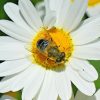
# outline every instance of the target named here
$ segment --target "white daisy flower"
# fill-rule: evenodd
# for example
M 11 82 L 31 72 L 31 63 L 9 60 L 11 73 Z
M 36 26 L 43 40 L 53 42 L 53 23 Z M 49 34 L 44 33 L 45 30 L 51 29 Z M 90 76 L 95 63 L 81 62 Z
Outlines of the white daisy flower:
M 91 17 L 95 16 L 100 15 L 100 0 L 89 0 L 87 11 L 86 11 L 89 17 Z
M 72 92 L 71 82 L 83 93 L 90 96 L 94 94 L 96 89 L 94 82 L 98 77 L 97 71 L 95 69 L 87 60 L 100 60 L 100 41 L 98 41 L 100 34 L 100 29 L 99 25 L 100 21 L 100 17 L 90 21 L 87 20 L 79 27 L 82 18 L 87 8 L 88 0 L 59 0 L 55 0 L 45 1 L 46 5 L 46 16 L 42 22 L 35 8 L 29 0 L 19 0 L 18 6 L 12 3 L 7 3 L 4 7 L 7 14 L 13 21 L 4 20 L 0 20 L 0 29 L 4 32 L 10 36 L 0 36 L 0 60 L 4 60 L 6 61 L 0 64 L 0 76 L 2 77 L 4 76 L 3 80 L 0 83 L 0 92 L 3 93 L 10 91 L 14 92 L 22 89 L 22 100 L 31 100 L 35 98 L 35 100 L 56 100 L 58 96 L 63 100 L 68 100 L 71 98 Z

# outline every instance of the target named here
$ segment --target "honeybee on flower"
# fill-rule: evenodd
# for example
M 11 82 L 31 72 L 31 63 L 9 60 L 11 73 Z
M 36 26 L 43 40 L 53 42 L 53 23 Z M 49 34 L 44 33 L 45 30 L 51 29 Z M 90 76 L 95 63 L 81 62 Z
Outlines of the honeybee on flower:
M 4 60 L 4 62 L 0 64 L 0 77 L 4 77 L 0 83 L 0 92 L 3 93 L 10 91 L 17 91 L 22 90 L 22 100 L 33 100 L 31 99 L 40 100 L 57 100 L 58 96 L 62 100 L 69 100 L 72 95 L 72 88 L 71 84 L 73 83 L 81 92 L 89 96 L 93 95 L 96 90 L 94 82 L 98 78 L 98 74 L 94 67 L 87 60 L 100 60 L 100 43 L 99 39 L 100 35 L 100 16 L 92 20 L 91 21 L 87 19 L 83 22 L 81 21 L 83 16 L 86 11 L 88 4 L 88 0 L 45 0 L 46 15 L 42 21 L 35 8 L 32 4 L 30 0 L 19 0 L 18 5 L 11 3 L 7 3 L 4 7 L 5 11 L 12 21 L 4 20 L 0 20 L 0 30 L 10 36 L 0 36 L 0 60 Z

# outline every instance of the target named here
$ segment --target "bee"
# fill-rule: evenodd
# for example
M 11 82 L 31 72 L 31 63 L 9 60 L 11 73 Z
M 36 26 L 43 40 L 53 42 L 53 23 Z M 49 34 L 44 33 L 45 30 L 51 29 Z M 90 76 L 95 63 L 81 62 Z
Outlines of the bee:
M 61 62 L 65 61 L 65 53 L 64 52 L 60 52 L 60 51 L 57 46 L 52 43 L 51 41 L 44 39 L 40 39 L 39 41 L 38 39 L 37 46 L 38 50 L 45 55 L 47 55 L 50 59 L 55 61 L 57 63 L 63 63 Z

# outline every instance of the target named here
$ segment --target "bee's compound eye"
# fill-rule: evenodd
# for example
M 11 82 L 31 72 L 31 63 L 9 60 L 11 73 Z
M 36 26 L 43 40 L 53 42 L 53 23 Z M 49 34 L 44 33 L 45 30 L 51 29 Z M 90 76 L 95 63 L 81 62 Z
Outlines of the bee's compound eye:
M 37 48 L 41 50 L 41 51 L 45 50 L 45 49 L 48 45 L 49 44 L 48 40 L 42 39 L 40 39 L 37 43 Z

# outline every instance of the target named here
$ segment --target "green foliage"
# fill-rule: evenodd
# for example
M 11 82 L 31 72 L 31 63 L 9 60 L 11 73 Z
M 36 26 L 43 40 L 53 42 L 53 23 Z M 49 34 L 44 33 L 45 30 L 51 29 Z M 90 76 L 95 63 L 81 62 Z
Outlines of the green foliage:
M 44 0 L 32 0 L 33 4 L 37 4 L 35 3 L 39 2 Z

